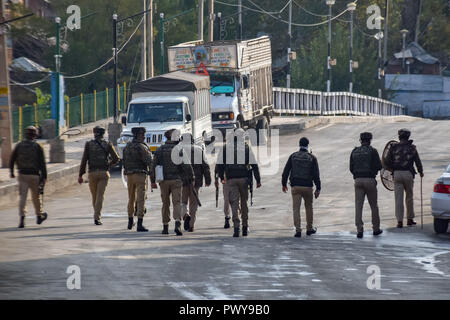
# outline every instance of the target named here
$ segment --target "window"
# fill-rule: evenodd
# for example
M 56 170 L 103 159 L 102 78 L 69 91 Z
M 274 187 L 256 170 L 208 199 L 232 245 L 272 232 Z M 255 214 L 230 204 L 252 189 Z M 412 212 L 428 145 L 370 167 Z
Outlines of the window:
M 131 104 L 129 108 L 128 121 L 130 123 L 155 122 L 183 122 L 183 103 L 179 102 L 174 102 L 172 103 L 147 103 Z

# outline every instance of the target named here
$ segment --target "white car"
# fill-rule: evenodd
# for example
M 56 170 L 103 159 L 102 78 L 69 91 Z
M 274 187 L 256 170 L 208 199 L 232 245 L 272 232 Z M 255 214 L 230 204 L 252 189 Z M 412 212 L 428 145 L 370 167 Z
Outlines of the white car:
M 436 181 L 433 191 L 431 201 L 432 214 L 434 218 L 434 229 L 436 233 L 446 233 L 450 219 L 450 164 L 446 170 Z

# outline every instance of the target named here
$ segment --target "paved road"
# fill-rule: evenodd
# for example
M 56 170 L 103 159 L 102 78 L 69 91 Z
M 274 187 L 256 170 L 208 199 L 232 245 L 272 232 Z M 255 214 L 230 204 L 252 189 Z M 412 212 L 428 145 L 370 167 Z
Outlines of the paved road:
M 438 236 L 433 233 L 429 199 L 433 183 L 449 162 L 450 133 L 448 121 L 420 121 L 411 123 L 384 124 L 380 123 L 342 124 L 311 128 L 299 134 L 283 137 L 275 162 L 279 164 L 277 173 L 263 176 L 263 187 L 255 191 L 254 204 L 250 212 L 250 235 L 246 238 L 231 238 L 232 231 L 223 229 L 223 215 L 221 208 L 215 209 L 214 188 L 202 189 L 200 194 L 203 206 L 200 210 L 195 232 L 178 237 L 174 235 L 172 221 L 169 236 L 161 235 L 160 195 L 159 190 L 149 193 L 147 204 L 149 211 L 144 224 L 151 230 L 147 234 L 126 230 L 126 195 L 119 173 L 114 173 L 107 190 L 103 226 L 93 226 L 88 184 L 67 189 L 45 199 L 45 206 L 50 218 L 42 226 L 36 226 L 34 214 L 26 218 L 27 229 L 17 230 L 17 210 L 14 205 L 1 209 L 0 232 L 0 299 L 48 299 L 296 299 L 450 299 L 450 233 Z M 364 239 L 355 238 L 352 177 L 348 171 L 348 157 L 353 147 L 357 145 L 360 131 L 371 131 L 374 135 L 373 145 L 381 151 L 386 141 L 395 138 L 397 130 L 402 127 L 410 127 L 425 167 L 424 190 L 425 229 L 418 227 L 396 229 L 393 208 L 393 193 L 386 191 L 379 183 L 379 203 L 384 233 L 376 239 L 371 235 L 370 216 L 367 203 L 365 209 L 366 233 Z M 281 192 L 280 175 L 289 154 L 297 149 L 298 139 L 304 135 L 309 136 L 314 154 L 318 156 L 323 186 L 322 194 L 315 204 L 315 223 L 319 232 L 312 237 L 294 238 L 290 196 Z M 67 267 L 77 264 L 81 271 L 81 290 L 67 290 Z M 366 272 L 370 266 L 378 267 L 381 275 L 379 289 L 368 290 L 367 282 L 372 273 Z M 420 222 L 420 190 L 418 182 L 415 187 L 415 208 Z

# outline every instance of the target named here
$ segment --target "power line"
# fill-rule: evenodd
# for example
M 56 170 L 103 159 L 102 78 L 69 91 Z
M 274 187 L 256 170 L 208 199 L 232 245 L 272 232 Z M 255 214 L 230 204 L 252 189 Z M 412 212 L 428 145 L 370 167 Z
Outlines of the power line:
M 304 11 L 311 15 L 319 17 L 326 17 L 327 19 L 328 15 L 323 15 L 314 13 L 308 10 L 300 5 L 295 1 L 292 2 L 295 4 Z
M 87 76 L 96 72 L 103 68 L 107 65 L 112 61 L 114 60 L 114 57 L 112 57 L 103 64 L 97 68 L 91 71 L 84 74 L 73 76 L 64 76 L 64 78 L 71 79 L 79 78 Z M 143 17 L 142 17 L 140 22 L 132 34 L 119 50 L 117 51 L 117 55 L 126 47 L 129 42 L 134 36 L 141 25 L 144 19 Z
M 41 83 L 47 80 L 50 76 L 51 75 L 48 75 L 46 76 L 42 79 L 34 82 L 28 83 L 20 83 L 15 81 L 11 79 L 10 78 L 10 82 L 12 82 L 11 86 L 12 85 L 23 86 L 29 86 Z
M 272 12 L 268 12 L 263 9 L 261 10 L 259 10 L 242 5 L 241 7 L 246 9 L 250 11 L 266 14 L 278 14 L 284 11 L 289 4 L 290 0 L 286 3 L 286 4 L 281 10 Z M 235 7 L 239 7 L 239 5 L 235 4 L 228 3 L 215 0 L 215 2 L 223 5 Z
M 294 26 L 305 27 L 310 27 L 319 26 L 328 23 L 328 20 L 322 22 L 313 24 L 306 24 L 292 23 L 290 24 Z M 272 18 L 282 22 L 286 24 L 289 24 L 289 21 L 284 20 L 273 15 L 266 11 L 262 12 L 264 13 L 272 17 Z M 344 11 L 334 17 L 330 19 L 331 21 L 341 16 L 349 10 L 347 9 L 344 10 Z M 251 3 L 258 8 L 264 10 L 256 4 L 250 0 L 247 0 Z M 357 2 L 356 0 L 355 3 Z

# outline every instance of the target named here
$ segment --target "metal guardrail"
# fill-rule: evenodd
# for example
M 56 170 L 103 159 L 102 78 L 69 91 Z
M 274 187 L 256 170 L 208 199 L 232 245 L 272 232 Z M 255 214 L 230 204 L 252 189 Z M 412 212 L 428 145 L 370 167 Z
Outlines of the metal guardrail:
M 380 115 L 384 116 L 405 115 L 405 106 L 382 99 L 363 95 L 346 92 L 325 92 L 300 89 L 296 89 L 273 87 L 274 108 L 274 112 L 278 114 L 326 115 L 359 115 L 363 116 Z

